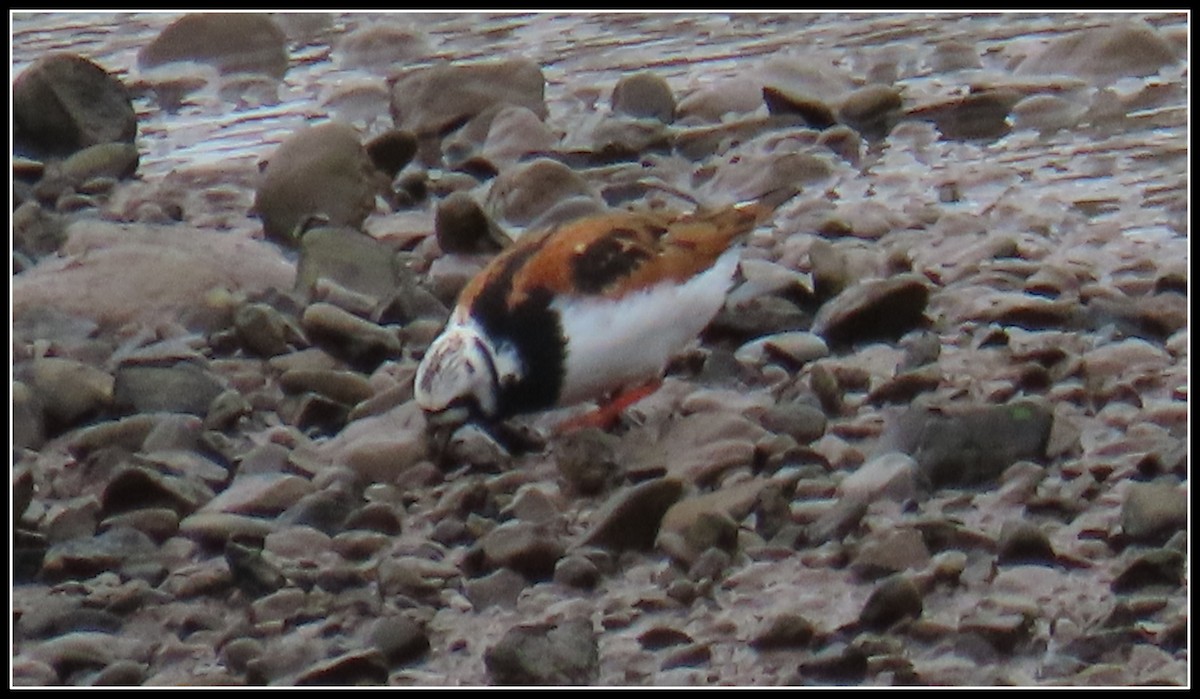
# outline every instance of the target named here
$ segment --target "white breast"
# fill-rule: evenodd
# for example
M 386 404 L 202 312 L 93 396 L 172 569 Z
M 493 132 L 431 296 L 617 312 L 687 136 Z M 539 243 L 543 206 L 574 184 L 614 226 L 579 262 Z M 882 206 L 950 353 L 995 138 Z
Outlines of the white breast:
M 626 385 L 639 383 L 660 375 L 668 361 L 691 343 L 719 311 L 730 288 L 738 258 L 738 250 L 734 248 L 722 254 L 711 268 L 682 284 L 664 283 L 630 295 L 618 301 L 599 298 L 556 300 L 552 306 L 561 313 L 564 334 L 567 339 L 566 371 L 560 404 L 567 405 L 595 398 Z

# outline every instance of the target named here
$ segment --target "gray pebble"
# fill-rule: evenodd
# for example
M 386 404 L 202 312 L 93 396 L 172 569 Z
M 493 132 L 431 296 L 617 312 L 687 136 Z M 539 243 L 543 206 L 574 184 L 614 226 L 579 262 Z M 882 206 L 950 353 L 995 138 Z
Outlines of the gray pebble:
M 599 669 L 598 639 L 588 619 L 570 618 L 553 625 L 519 626 L 512 628 L 496 644 L 485 651 L 484 660 L 489 674 L 498 685 L 583 685 L 595 682 Z
M 613 90 L 612 99 L 612 110 L 635 117 L 656 119 L 664 123 L 672 123 L 675 115 L 675 99 L 669 86 L 663 78 L 651 72 L 640 72 L 630 75 L 622 76 L 617 82 Z
M 20 73 L 13 82 L 12 104 L 13 110 L 14 145 L 18 152 L 64 156 L 90 145 L 113 142 L 133 143 L 137 132 L 137 119 L 128 91 L 120 79 L 97 64 L 79 55 L 59 52 L 45 55 Z
M 463 592 L 478 613 L 494 606 L 505 609 L 512 609 L 516 607 L 518 597 L 528 584 L 524 576 L 508 568 L 501 568 L 485 576 L 466 580 L 463 585 Z
M 592 524 L 581 540 L 581 544 L 619 550 L 624 549 L 648 549 L 652 547 L 663 516 L 670 507 L 683 493 L 683 482 L 674 478 L 659 478 L 622 490 L 611 496 L 595 514 Z
M 801 648 L 807 646 L 814 637 L 815 629 L 811 621 L 799 614 L 791 613 L 785 613 L 775 617 L 750 641 L 750 645 L 757 650 L 771 650 L 783 648 Z
M 1183 583 L 1185 556 L 1178 550 L 1164 548 L 1151 550 L 1138 556 L 1118 574 L 1111 584 L 1113 591 L 1119 593 L 1146 592 L 1155 588 L 1175 589 Z
M 1144 543 L 1162 543 L 1173 534 L 1187 525 L 1187 497 L 1178 487 L 1165 482 L 1131 484 L 1121 508 L 1121 533 L 1133 541 Z
M 585 589 L 593 589 L 600 579 L 600 571 L 598 566 L 587 557 L 576 554 L 568 554 L 556 562 L 553 578 L 555 582 L 574 588 Z
M 910 578 L 897 574 L 886 578 L 878 584 L 867 600 L 859 616 L 859 621 L 865 628 L 882 630 L 907 617 L 919 617 L 923 609 L 922 594 Z
M 407 615 L 395 615 L 378 619 L 371 627 L 368 637 L 370 644 L 381 652 L 388 664 L 392 667 L 412 662 L 430 650 L 430 641 L 424 625 Z
M 388 679 L 387 664 L 379 650 L 373 648 L 350 651 L 325 661 L 317 663 L 299 674 L 294 681 L 297 686 L 385 685 Z
M 849 287 L 821 307 L 813 321 L 812 332 L 823 337 L 830 345 L 841 346 L 874 339 L 896 339 L 922 322 L 929 295 L 929 288 L 923 277 L 907 272 L 888 279 L 864 281 Z
M 225 388 L 217 377 L 200 365 L 187 361 L 169 365 L 154 365 L 126 364 L 118 367 L 114 376 L 113 397 L 114 406 L 121 410 L 140 413 L 163 412 L 185 413 L 204 417 L 213 401 Z
M 247 637 L 240 637 L 230 641 L 223 646 L 220 651 L 220 658 L 223 664 L 235 673 L 242 674 L 246 672 L 250 662 L 261 656 L 264 650 L 263 643 L 258 639 Z
M 997 559 L 999 563 L 1012 564 L 1020 564 L 1031 563 L 1036 564 L 1055 563 L 1057 558 L 1047 535 L 1034 523 L 1015 520 L 1011 520 L 1004 523 L 999 534 Z
M 484 555 L 485 564 L 489 567 L 506 567 L 517 571 L 534 580 L 543 580 L 552 577 L 556 563 L 564 554 L 564 546 L 555 536 L 543 528 L 528 522 L 514 521 L 497 526 L 482 537 L 479 543 Z

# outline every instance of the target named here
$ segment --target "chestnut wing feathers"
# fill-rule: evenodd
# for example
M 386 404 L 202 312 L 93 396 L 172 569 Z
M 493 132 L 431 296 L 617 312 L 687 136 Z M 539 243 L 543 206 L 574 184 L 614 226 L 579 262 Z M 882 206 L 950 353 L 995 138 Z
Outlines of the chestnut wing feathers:
M 545 288 L 557 295 L 598 296 L 613 298 L 666 281 L 682 282 L 707 269 L 741 236 L 751 230 L 760 220 L 763 208 L 755 204 L 745 204 L 716 211 L 693 214 L 673 219 L 646 213 L 623 212 L 601 217 L 583 219 L 567 224 L 547 237 L 530 242 L 542 248 L 515 271 L 509 299 L 510 308 L 519 305 L 534 289 Z

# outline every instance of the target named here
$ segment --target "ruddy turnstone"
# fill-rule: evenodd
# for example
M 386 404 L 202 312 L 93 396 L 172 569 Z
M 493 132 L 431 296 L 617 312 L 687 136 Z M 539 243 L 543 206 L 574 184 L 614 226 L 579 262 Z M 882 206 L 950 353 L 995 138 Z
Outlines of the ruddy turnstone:
M 519 414 L 567 406 L 613 395 L 626 395 L 625 406 L 654 390 L 668 361 L 694 340 L 718 312 L 733 281 L 739 255 L 736 243 L 774 208 L 761 202 L 748 202 L 716 210 L 680 215 L 615 211 L 578 219 L 540 234 L 528 234 L 496 256 L 462 291 L 446 327 L 429 348 L 416 372 L 414 393 L 432 428 L 451 429 L 471 420 L 492 423 Z

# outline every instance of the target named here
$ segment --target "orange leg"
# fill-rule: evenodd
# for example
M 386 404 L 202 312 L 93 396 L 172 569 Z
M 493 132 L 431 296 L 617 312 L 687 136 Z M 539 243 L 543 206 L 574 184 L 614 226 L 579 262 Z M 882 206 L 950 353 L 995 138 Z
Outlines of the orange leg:
M 654 393 L 664 382 L 659 378 L 634 387 L 620 390 L 599 404 L 594 410 L 564 421 L 556 427 L 556 431 L 560 434 L 590 427 L 607 430 L 615 426 L 623 411 L 640 400 Z

